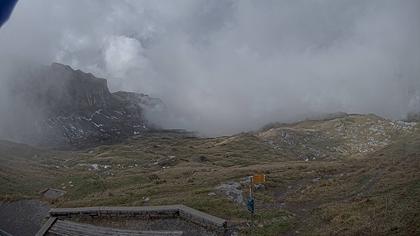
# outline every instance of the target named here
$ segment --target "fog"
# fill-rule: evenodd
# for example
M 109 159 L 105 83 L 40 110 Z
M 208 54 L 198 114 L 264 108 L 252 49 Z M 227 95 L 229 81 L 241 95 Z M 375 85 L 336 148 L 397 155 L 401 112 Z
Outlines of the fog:
M 10 19 L 0 30 L 0 53 L 1 119 L 6 117 L 6 107 L 10 107 L 7 96 L 7 69 L 21 69 L 23 63 L 49 64 L 59 62 L 108 79 L 111 91 L 123 90 L 141 92 L 160 98 L 165 102 L 167 110 L 149 114 L 150 119 L 166 128 L 183 128 L 200 132 L 205 135 L 223 135 L 256 129 L 267 123 L 277 121 L 292 121 L 316 114 L 329 113 L 341 111 L 351 113 L 373 113 L 392 119 L 402 119 L 409 111 L 420 111 L 420 1 L 414 0 L 397 1 L 393 0 L 260 0 L 176 0 L 123 0 L 20 0 Z

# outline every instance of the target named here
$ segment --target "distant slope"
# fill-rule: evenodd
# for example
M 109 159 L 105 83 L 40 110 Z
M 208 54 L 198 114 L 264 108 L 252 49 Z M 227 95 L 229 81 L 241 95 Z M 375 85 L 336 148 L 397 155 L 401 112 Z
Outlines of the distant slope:
M 27 195 L 34 195 L 48 180 L 48 178 L 44 178 L 50 176 L 51 170 L 42 165 L 42 162 L 48 159 L 49 164 L 55 162 L 49 159 L 53 159 L 51 154 L 47 151 L 31 147 L 27 145 L 14 143 L 0 140 L 0 201 L 10 198 L 19 197 L 23 197 Z
M 417 123 L 413 122 L 393 121 L 382 118 L 375 115 L 347 115 L 345 116 L 331 119 L 302 121 L 294 124 L 278 124 L 267 128 L 257 133 L 256 136 L 266 143 L 270 145 L 275 149 L 280 149 L 287 150 L 293 153 L 301 160 L 332 159 L 338 159 L 358 155 L 364 155 L 384 147 L 396 140 L 415 131 Z
M 314 185 L 303 188 L 303 193 L 298 197 L 300 201 L 310 205 L 317 201 L 321 202 L 302 223 L 302 231 L 310 234 L 323 235 L 420 235 L 420 132 L 417 128 L 415 132 L 401 138 L 369 155 L 365 158 L 353 160 L 344 164 L 349 166 L 336 168 L 341 172 L 338 178 L 334 178 L 328 181 L 319 181 Z M 341 198 L 343 192 L 349 192 Z M 290 198 L 296 198 L 297 194 Z
M 420 130 L 417 124 L 391 121 L 372 115 L 349 115 L 325 120 L 304 121 L 292 124 L 276 125 L 262 131 L 218 138 L 200 138 L 188 136 L 177 132 L 154 132 L 131 138 L 117 144 L 100 146 L 82 151 L 51 151 L 8 142 L 0 142 L 0 200 L 28 197 L 35 198 L 39 196 L 39 191 L 46 188 L 58 188 L 67 192 L 64 196 L 51 202 L 53 206 L 64 207 L 93 206 L 137 206 L 167 204 L 184 204 L 229 220 L 229 225 L 243 235 L 295 235 L 297 230 L 302 235 L 419 235 L 420 187 Z M 245 200 L 248 195 L 248 176 L 256 173 L 266 173 L 267 182 L 255 190 L 256 212 L 254 223 L 259 227 L 250 227 L 249 216 L 246 206 L 232 201 L 230 193 L 242 193 Z M 319 152 L 331 155 L 322 158 L 302 159 L 301 154 L 314 155 Z M 345 149 L 342 153 L 326 146 Z M 229 189 L 220 191 L 221 184 Z M 363 146 L 363 142 L 367 142 L 370 146 Z

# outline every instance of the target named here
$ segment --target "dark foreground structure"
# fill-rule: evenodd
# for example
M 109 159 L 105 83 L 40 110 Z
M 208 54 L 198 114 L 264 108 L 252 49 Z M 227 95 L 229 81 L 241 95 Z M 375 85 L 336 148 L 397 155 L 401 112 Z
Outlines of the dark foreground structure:
M 173 236 L 184 235 L 225 235 L 227 230 L 227 224 L 226 220 L 201 212 L 183 205 L 170 205 L 166 206 L 132 207 L 97 207 L 75 208 L 56 208 L 50 210 L 48 220 L 37 234 L 37 236 L 52 235 L 65 235 L 69 236 L 76 235 L 83 235 L 94 236 L 98 235 L 147 236 L 155 235 L 153 236 L 169 235 Z

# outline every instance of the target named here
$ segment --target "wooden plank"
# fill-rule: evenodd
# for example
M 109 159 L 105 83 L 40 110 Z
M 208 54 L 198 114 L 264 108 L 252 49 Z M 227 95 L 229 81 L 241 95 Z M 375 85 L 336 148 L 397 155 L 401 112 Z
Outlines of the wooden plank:
M 157 213 L 176 214 L 179 210 L 178 205 L 169 205 L 167 206 L 159 206 L 137 207 L 95 207 L 73 208 L 52 208 L 49 212 L 50 216 L 82 215 L 89 214 L 129 214 L 135 213 L 140 214 Z
M 224 219 L 214 216 L 208 214 L 183 205 L 167 205 L 165 206 L 157 206 L 135 207 L 95 207 L 73 208 L 54 208 L 50 210 L 50 216 L 58 217 L 61 219 L 77 215 L 78 216 L 101 216 L 130 217 L 132 216 L 148 218 L 174 218 L 179 216 L 185 220 L 190 221 L 205 227 L 209 228 L 222 230 L 227 227 L 227 223 Z
M 189 220 L 204 226 L 208 226 L 215 227 L 225 228 L 227 223 L 227 221 L 223 219 L 197 210 L 183 205 L 181 206 L 180 207 L 180 214 L 181 218 L 186 218 L 184 219 Z
M 53 234 L 65 236 L 77 236 L 81 235 L 92 236 L 112 236 L 116 235 L 123 236 L 178 236 L 183 235 L 183 231 L 145 231 L 131 230 L 112 228 L 97 226 L 86 224 L 79 223 L 63 220 L 57 220 L 55 224 L 52 226 L 48 232 Z
M 56 217 L 52 217 L 47 220 L 47 221 L 41 228 L 37 233 L 36 236 L 44 236 L 55 222 L 56 222 L 57 218 Z

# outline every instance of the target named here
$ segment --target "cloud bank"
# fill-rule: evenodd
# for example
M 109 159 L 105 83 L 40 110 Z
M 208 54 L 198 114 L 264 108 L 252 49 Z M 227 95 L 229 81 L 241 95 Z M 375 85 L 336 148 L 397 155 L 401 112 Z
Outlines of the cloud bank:
M 45 64 L 57 61 L 108 79 L 111 89 L 143 92 L 162 99 L 166 103 L 168 110 L 162 113 L 150 115 L 151 119 L 167 128 L 184 128 L 208 135 L 221 135 L 254 129 L 272 121 L 290 121 L 314 114 L 342 111 L 352 113 L 375 113 L 389 118 L 402 119 L 409 111 L 420 111 L 420 2 L 416 0 L 399 1 L 385 0 L 301 0 L 265 0 L 261 1 L 243 0 L 180 0 L 176 1 L 154 0 L 92 0 L 86 1 L 56 0 L 27 0 L 19 1 L 10 20 L 0 31 L 0 62 L 16 65 L 15 61 L 32 61 Z

